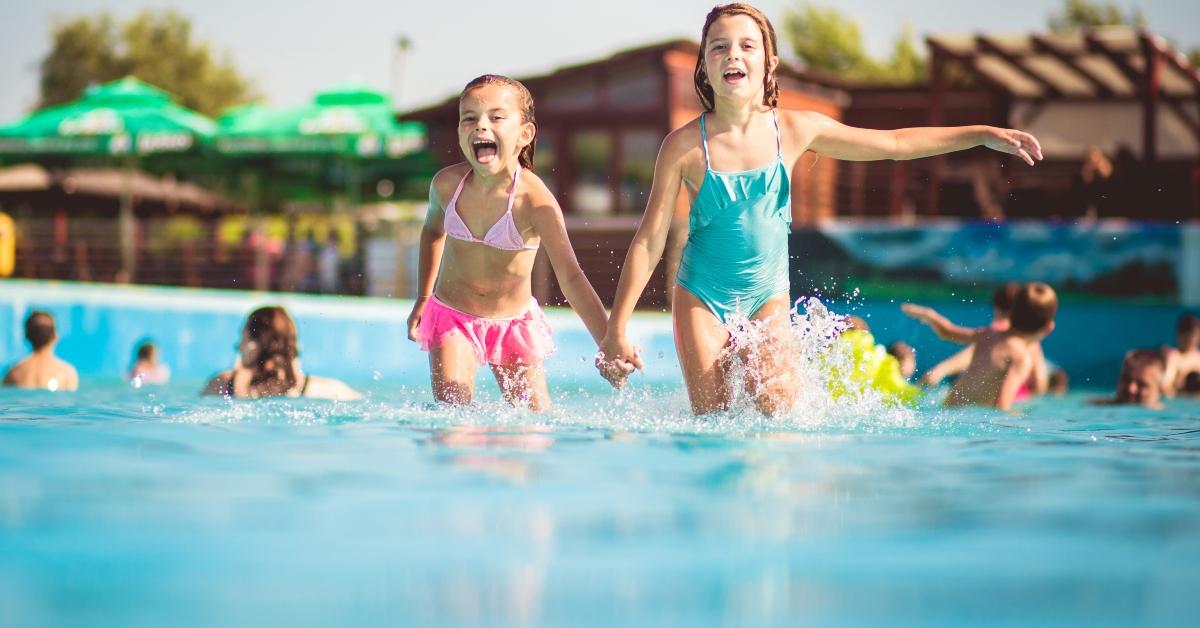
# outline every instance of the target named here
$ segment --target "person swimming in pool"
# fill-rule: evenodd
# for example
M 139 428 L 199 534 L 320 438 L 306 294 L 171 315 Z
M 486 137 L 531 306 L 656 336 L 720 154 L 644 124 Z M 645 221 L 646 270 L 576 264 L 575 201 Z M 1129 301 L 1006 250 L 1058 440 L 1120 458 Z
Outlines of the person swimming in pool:
M 301 367 L 298 352 L 297 328 L 293 320 L 284 308 L 277 306 L 266 306 L 253 311 L 244 324 L 240 340 L 237 344 L 238 356 L 232 369 L 219 373 L 210 380 L 202 393 L 235 398 L 300 397 L 341 400 L 360 399 L 362 395 L 337 379 L 306 374 Z
M 990 326 L 973 329 L 954 324 L 931 308 L 907 303 L 901 306 L 904 313 L 931 327 L 940 338 L 961 344 L 973 344 L 974 348 L 970 364 L 956 381 L 945 401 L 946 406 L 980 405 L 1009 410 L 1018 397 L 1019 390 L 1027 384 L 1035 368 L 1036 355 L 1035 346 L 1054 329 L 1054 319 L 1058 306 L 1057 294 L 1047 284 L 1035 282 L 1023 285 L 1016 296 L 1007 326 L 1002 331 Z
M 170 378 L 170 370 L 168 366 L 160 361 L 157 347 L 152 342 L 146 341 L 139 344 L 136 353 L 135 361 L 129 372 L 129 380 L 136 385 L 147 384 L 166 384 Z
M 705 113 L 666 136 L 658 155 L 649 202 L 626 257 L 602 350 L 606 366 L 628 362 L 642 367 L 639 351 L 625 334 L 629 318 L 664 250 L 680 188 L 686 189 L 690 207 L 687 239 L 682 253 L 672 305 L 676 345 L 693 413 L 701 414 L 727 410 L 733 398 L 730 359 L 740 359 L 746 364 L 747 388 L 760 411 L 770 415 L 789 411 L 796 399 L 795 352 L 780 350 L 790 333 L 788 242 L 791 218 L 791 176 L 806 151 L 846 160 L 913 159 L 981 146 L 1016 155 L 1031 165 L 1043 156 L 1036 139 L 1024 132 L 985 126 L 872 130 L 849 127 L 817 112 L 780 110 L 776 74 L 779 64 L 775 31 L 763 13 L 750 5 L 737 3 L 718 6 L 707 13 L 693 81 Z M 731 351 L 731 321 L 744 319 L 764 332 Z
M 1128 352 L 1123 359 L 1114 396 L 1110 398 L 1093 399 L 1090 403 L 1094 405 L 1139 405 L 1147 408 L 1159 410 L 1163 409 L 1162 398 L 1164 394 L 1164 377 L 1167 367 L 1167 360 L 1162 349 L 1135 349 Z
M 974 345 L 972 344 L 934 366 L 921 377 L 921 384 L 928 386 L 935 386 L 948 376 L 959 375 L 970 365 L 973 355 Z M 1003 331 L 1009 328 L 1011 312 L 1018 294 L 1021 289 L 1021 284 L 1017 282 L 1007 282 L 994 291 L 992 300 L 993 308 L 993 316 L 991 327 L 997 331 Z M 1034 354 L 1034 369 L 1028 382 L 1018 391 L 1017 401 L 1026 400 L 1032 396 L 1044 394 L 1050 388 L 1050 371 L 1042 346 L 1040 341 L 1031 347 Z
M 598 344 L 607 328 L 607 312 L 581 269 L 570 244 L 560 206 L 542 180 L 532 171 L 536 131 L 533 97 L 522 83 L 503 76 L 483 75 L 467 83 L 459 99 L 458 140 L 466 161 L 441 170 L 431 182 L 428 213 L 421 233 L 418 270 L 418 297 L 408 320 L 409 337 L 428 351 L 433 394 L 438 401 L 459 405 L 472 402 L 477 365 L 489 364 L 507 402 L 543 411 L 550 404 L 543 361 L 555 348 L 548 321 L 532 295 L 531 277 L 538 248 L 544 247 L 563 293 Z M 633 366 L 619 363 L 604 370 L 611 382 L 622 382 Z
M 1176 395 L 1196 396 L 1200 394 L 1200 317 L 1189 313 L 1183 313 L 1178 319 L 1176 327 L 1176 347 L 1164 347 L 1163 352 L 1166 360 L 1163 385 L 1165 394 L 1169 397 Z
M 76 369 L 70 364 L 58 358 L 53 352 L 59 339 L 53 315 L 42 311 L 33 311 L 27 317 L 24 324 L 26 340 L 30 343 L 32 350 L 31 354 L 9 369 L 3 379 L 3 385 L 27 389 L 44 389 L 52 391 L 77 391 L 79 380 Z

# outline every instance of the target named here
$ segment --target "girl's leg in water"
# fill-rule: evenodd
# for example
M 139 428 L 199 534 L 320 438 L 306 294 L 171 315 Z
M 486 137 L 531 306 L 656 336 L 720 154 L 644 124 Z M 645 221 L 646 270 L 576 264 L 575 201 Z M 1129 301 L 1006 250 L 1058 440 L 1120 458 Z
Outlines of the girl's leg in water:
M 795 403 L 797 395 L 795 373 L 798 349 L 794 344 L 791 328 L 791 312 L 789 295 L 783 294 L 771 298 L 751 318 L 755 321 L 761 321 L 756 326 L 757 332 L 747 338 L 748 344 L 740 349 L 739 354 L 745 365 L 746 378 L 745 383 L 747 393 L 752 396 L 759 411 L 770 416 L 784 414 L 790 411 Z
M 725 350 L 730 336 L 717 317 L 694 295 L 684 288 L 675 285 L 672 310 L 673 316 L 675 342 L 693 413 L 704 414 L 721 411 L 728 409 L 731 399 Z
M 548 409 L 550 405 L 545 370 L 541 363 L 530 365 L 492 365 L 492 370 L 505 400 L 513 406 L 525 407 L 538 412 Z
M 464 338 L 454 334 L 445 334 L 436 345 L 430 347 L 429 360 L 432 386 L 434 398 L 438 401 L 457 405 L 471 403 L 477 363 L 477 356 L 471 343 Z

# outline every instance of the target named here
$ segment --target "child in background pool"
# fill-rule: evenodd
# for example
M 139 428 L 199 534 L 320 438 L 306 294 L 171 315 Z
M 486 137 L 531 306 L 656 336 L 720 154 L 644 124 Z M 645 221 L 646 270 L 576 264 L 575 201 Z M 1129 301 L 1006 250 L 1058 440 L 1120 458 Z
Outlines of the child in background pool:
M 912 346 L 905 342 L 901 341 L 893 341 L 887 348 L 887 352 L 897 360 L 901 375 L 906 379 L 911 378 L 916 370 L 916 360 L 915 351 Z
M 1178 318 L 1176 329 L 1176 346 L 1163 348 L 1166 362 L 1164 376 L 1164 392 L 1168 397 L 1176 394 L 1195 395 L 1200 394 L 1200 345 L 1200 318 L 1193 314 L 1185 313 Z
M 129 379 L 136 384 L 165 384 L 170 378 L 170 368 L 158 361 L 158 351 L 154 343 L 146 341 L 140 344 L 137 349 L 135 362 L 130 370 Z
M 27 317 L 25 323 L 25 336 L 32 349 L 31 354 L 9 369 L 3 380 L 4 385 L 27 389 L 46 389 L 52 391 L 73 391 L 78 389 L 78 375 L 76 369 L 70 364 L 54 356 L 54 348 L 58 341 L 54 318 L 51 314 L 41 311 L 33 311 Z
M 647 207 L 624 264 L 602 353 L 610 365 L 629 361 L 641 367 L 639 352 L 626 335 L 626 326 L 640 296 L 663 253 L 681 188 L 686 189 L 689 204 L 688 237 L 681 256 L 672 305 L 676 346 L 694 414 L 727 410 L 733 397 L 730 363 L 735 358 L 746 364 L 746 388 L 760 411 L 768 415 L 789 412 L 797 397 L 796 352 L 784 350 L 791 336 L 787 240 L 791 221 L 791 175 L 807 151 L 843 160 L 913 159 L 981 146 L 1017 155 L 1031 165 L 1042 156 L 1035 138 L 1022 132 L 992 127 L 920 128 L 881 131 L 850 127 L 817 112 L 780 110 L 776 72 L 779 66 L 775 30 L 762 12 L 747 4 L 728 4 L 713 8 L 706 17 L 693 81 L 705 113 L 669 134 L 660 148 Z M 730 322 L 747 320 L 762 332 L 732 350 Z
M 923 385 L 936 386 L 946 377 L 962 373 L 969 365 L 973 356 L 974 345 L 970 345 L 934 366 L 920 379 Z M 993 292 L 993 320 L 990 326 L 999 332 L 1008 329 L 1011 311 L 1021 287 L 1019 282 L 1007 282 Z M 1017 401 L 1027 400 L 1030 396 L 1044 394 L 1049 386 L 1049 368 L 1040 342 L 1033 347 L 1035 355 L 1034 370 L 1029 380 L 1018 392 Z
M 1028 382 L 1034 371 L 1037 354 L 1035 347 L 1054 327 L 1054 319 L 1057 309 L 1057 297 L 1052 288 L 1044 283 L 1031 283 L 1023 285 L 1015 299 L 1007 328 L 999 330 L 992 326 L 975 329 L 955 325 L 930 308 L 905 303 L 901 309 L 908 315 L 930 326 L 942 339 L 962 344 L 974 343 L 971 362 L 955 383 L 945 401 L 947 406 L 978 405 L 1009 409 L 1017 398 L 1020 388 Z
M 1167 366 L 1167 361 L 1162 350 L 1152 349 L 1135 349 L 1128 352 L 1123 359 L 1114 397 L 1110 398 L 1095 399 L 1090 402 L 1094 405 L 1139 405 L 1153 409 L 1163 409 L 1161 399 L 1163 395 L 1164 377 Z
M 532 171 L 536 132 L 533 97 L 522 83 L 503 76 L 483 75 L 467 83 L 459 99 L 458 143 L 466 161 L 441 170 L 431 182 L 429 210 L 421 233 L 418 275 L 418 297 L 408 321 L 409 338 L 420 343 L 429 356 L 433 393 L 436 400 L 457 405 L 472 402 L 476 365 L 489 364 L 507 402 L 542 411 L 549 403 L 543 359 L 554 350 L 550 326 L 532 294 L 531 277 L 538 246 L 544 246 L 560 287 L 598 344 L 605 334 L 608 319 L 603 304 L 581 270 L 568 238 L 561 209 L 541 179 Z M 621 382 L 632 366 L 619 364 L 605 371 L 611 382 Z

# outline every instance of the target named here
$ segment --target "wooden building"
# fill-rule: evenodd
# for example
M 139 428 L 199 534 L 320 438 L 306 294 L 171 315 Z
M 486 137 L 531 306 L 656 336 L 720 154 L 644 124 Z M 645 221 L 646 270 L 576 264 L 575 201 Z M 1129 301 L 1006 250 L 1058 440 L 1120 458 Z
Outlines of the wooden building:
M 844 118 L 848 124 L 874 128 L 982 123 L 1023 128 L 1039 138 L 1047 158 L 1035 168 L 1025 167 L 1019 160 L 980 149 L 929 160 L 843 164 L 838 187 L 838 214 L 856 216 L 894 216 L 946 215 L 968 218 L 1077 218 L 1082 210 L 1073 188 L 1085 152 L 1094 145 L 1116 163 L 1112 195 L 1102 216 L 1168 221 L 1200 219 L 1200 72 L 1163 39 L 1147 31 L 1120 26 L 1060 34 L 936 36 L 926 39 L 930 54 L 929 84 L 900 87 L 841 85 L 851 96 Z

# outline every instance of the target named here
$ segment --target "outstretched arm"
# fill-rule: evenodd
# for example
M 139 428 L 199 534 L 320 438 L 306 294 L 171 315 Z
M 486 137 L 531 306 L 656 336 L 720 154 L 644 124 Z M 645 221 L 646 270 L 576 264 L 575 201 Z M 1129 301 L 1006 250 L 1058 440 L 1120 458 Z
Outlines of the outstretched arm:
M 932 386 L 938 384 L 947 376 L 962 373 L 969 366 L 974 354 L 974 344 L 968 346 L 929 369 L 923 376 L 921 380 L 923 384 Z
M 974 341 L 977 333 L 975 329 L 954 324 L 939 313 L 928 307 L 906 303 L 901 306 L 902 311 L 907 315 L 929 326 L 941 339 L 960 344 L 968 344 Z
M 443 226 L 444 209 L 435 186 L 436 178 L 430 183 L 429 208 L 421 232 L 419 245 L 417 284 L 417 297 L 408 321 L 408 336 L 410 340 L 418 340 L 417 333 L 421 317 L 427 303 L 433 292 L 445 242 L 445 234 Z
M 1030 165 L 1043 158 L 1040 145 L 1034 136 L 1021 131 L 981 125 L 957 127 L 918 127 L 893 130 L 877 130 L 852 127 L 815 112 L 799 112 L 808 129 L 810 139 L 807 149 L 837 159 L 857 161 L 880 160 L 907 160 L 943 154 L 980 146 L 1020 157 Z
M 678 147 L 682 142 L 674 141 L 676 131 L 665 140 L 657 158 L 650 197 L 644 214 L 626 256 L 619 281 L 606 335 L 600 349 L 607 360 L 626 360 L 641 369 L 642 362 L 635 349 L 625 336 L 625 328 L 638 300 L 663 254 L 682 180 L 681 162 L 685 151 Z

